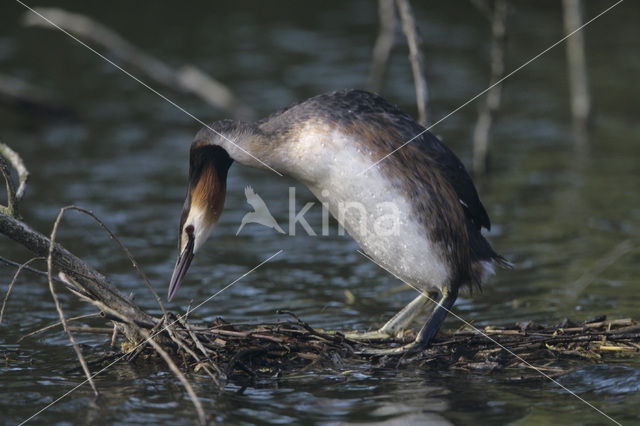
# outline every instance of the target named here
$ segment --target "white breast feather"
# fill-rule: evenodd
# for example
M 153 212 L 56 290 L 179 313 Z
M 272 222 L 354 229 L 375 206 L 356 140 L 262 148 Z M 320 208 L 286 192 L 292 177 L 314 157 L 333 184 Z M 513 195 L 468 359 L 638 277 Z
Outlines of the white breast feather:
M 381 265 L 408 283 L 423 289 L 441 289 L 449 277 L 449 269 L 436 245 L 429 239 L 427 232 L 415 216 L 409 199 L 397 190 L 387 178 L 380 173 L 380 167 L 376 166 L 361 174 L 373 161 L 365 143 L 360 143 L 348 135 L 335 129 L 321 128 L 315 125 L 302 132 L 300 139 L 288 149 L 287 160 L 289 171 L 293 176 L 303 181 L 320 201 L 327 204 L 331 213 L 358 243 L 364 251 Z M 398 212 L 396 221 L 379 221 L 383 216 L 391 214 L 394 210 Z M 364 207 L 365 214 L 364 221 L 359 208 L 344 208 L 355 203 Z M 382 226 L 385 222 L 397 225 L 392 232 L 386 232 L 391 228 Z

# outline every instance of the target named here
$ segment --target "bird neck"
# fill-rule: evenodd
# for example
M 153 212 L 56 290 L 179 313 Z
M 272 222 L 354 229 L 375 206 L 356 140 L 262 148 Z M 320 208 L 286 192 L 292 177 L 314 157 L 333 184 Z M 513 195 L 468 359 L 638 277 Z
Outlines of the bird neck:
M 234 120 L 222 120 L 202 129 L 196 136 L 192 148 L 203 145 L 215 145 L 224 149 L 231 159 L 246 166 L 263 169 L 278 169 L 279 163 L 274 151 L 280 143 L 278 136 L 262 130 L 258 125 Z

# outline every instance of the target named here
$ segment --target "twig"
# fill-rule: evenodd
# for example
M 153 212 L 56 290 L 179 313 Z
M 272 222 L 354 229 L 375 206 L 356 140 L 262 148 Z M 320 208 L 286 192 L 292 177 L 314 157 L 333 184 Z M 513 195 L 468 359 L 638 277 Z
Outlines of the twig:
M 38 14 L 44 16 L 61 28 L 87 41 L 99 44 L 124 61 L 142 71 L 150 78 L 168 87 L 196 95 L 211 105 L 229 112 L 239 119 L 249 119 L 254 115 L 252 109 L 236 98 L 229 88 L 222 83 L 213 79 L 194 66 L 190 65 L 185 65 L 176 70 L 138 48 L 110 29 L 86 16 L 56 8 L 38 8 L 26 12 L 23 21 L 26 26 L 39 26 L 50 29 L 55 28 Z
M 116 324 L 114 322 L 113 326 L 111 339 L 110 343 L 110 347 L 112 348 L 115 348 L 117 340 L 118 332 L 118 328 Z
M 149 339 L 144 339 L 142 342 L 135 346 L 131 352 L 127 354 L 126 358 L 129 363 L 133 362 L 142 352 L 146 346 L 149 342 Z M 150 331 L 150 336 L 155 338 L 159 333 L 163 331 L 163 324 L 165 324 L 168 319 L 167 317 L 163 317 L 163 319 L 156 324 Z
M 58 322 L 51 324 L 39 329 L 29 333 L 23 336 L 18 339 L 18 343 L 27 338 L 34 335 L 56 327 L 62 325 L 62 322 Z M 83 319 L 94 317 L 99 317 L 101 313 L 93 313 L 91 314 L 87 314 L 69 318 L 67 319 L 67 323 L 78 320 Z
M 0 155 L 10 162 L 12 166 L 16 169 L 19 179 L 19 184 L 17 189 L 14 194 L 15 202 L 18 203 L 21 201 L 25 193 L 26 185 L 29 175 L 29 173 L 21 157 L 13 150 L 5 144 L 0 142 Z
M 215 375 L 211 371 L 206 364 L 204 364 L 196 352 L 192 350 L 184 340 L 180 337 L 178 333 L 173 330 L 173 327 L 176 321 L 170 322 L 165 329 L 168 333 L 170 337 L 175 343 L 192 357 L 196 361 L 197 365 L 202 367 L 205 371 L 211 378 L 220 389 L 221 387 L 220 383 Z
M 128 249 L 110 229 L 107 225 L 92 212 L 86 209 L 72 205 L 64 208 L 66 209 L 75 210 L 88 215 L 94 219 L 109 235 L 119 246 L 123 251 L 134 267 L 143 279 L 154 296 L 162 311 L 164 316 L 167 317 L 167 312 L 159 296 L 151 284 L 147 276 L 137 262 Z
M 102 301 L 105 306 L 109 306 L 119 317 L 132 318 L 141 323 L 155 323 L 153 318 L 129 300 L 121 295 L 104 276 L 60 245 L 55 243 L 52 260 L 57 268 L 64 272 L 76 282 L 78 287 L 85 297 L 93 302 L 97 300 Z M 50 239 L 32 229 L 22 222 L 6 214 L 0 214 L 0 232 L 39 256 L 48 256 L 51 244 Z M 126 322 L 119 325 L 129 340 L 136 341 L 140 339 L 138 328 L 130 328 Z
M 34 273 L 43 277 L 47 279 L 47 273 L 32 267 L 24 265 L 18 262 L 13 261 L 2 256 L 0 256 L 0 261 L 8 265 L 13 266 L 18 268 L 23 267 L 24 270 Z M 69 284 L 60 278 L 54 277 L 54 280 L 58 283 L 62 284 L 69 287 Z M 38 257 L 43 260 L 46 260 L 46 257 Z
M 100 396 L 94 382 L 90 371 L 81 351 L 68 327 L 63 311 L 60 304 L 54 287 L 53 274 L 53 258 L 55 238 L 60 222 L 65 211 L 64 207 L 57 216 L 50 238 L 49 253 L 47 257 L 47 267 L 49 287 L 57 309 L 63 327 L 68 336 L 88 380 L 96 396 Z
M 93 327 L 73 326 L 69 326 L 69 330 L 89 333 L 106 334 L 111 334 L 112 332 L 112 328 L 104 327 Z
M 379 26 L 379 32 L 373 50 L 373 55 L 368 85 L 369 89 L 374 92 L 380 91 L 387 68 L 390 55 L 394 45 L 396 22 L 396 16 L 394 0 L 378 0 Z
M 0 310 L 0 326 L 2 323 L 4 314 L 7 302 L 10 295 L 17 279 L 23 269 L 28 266 L 28 264 L 34 261 L 39 260 L 44 260 L 44 257 L 37 257 L 30 259 L 24 264 L 20 265 L 13 278 L 9 286 L 6 294 L 3 301 L 2 307 Z
M 489 136 L 494 116 L 500 106 L 502 90 L 502 85 L 498 84 L 490 90 L 485 99 L 485 103 L 481 107 L 474 131 L 473 136 L 473 166 L 474 172 L 478 175 L 486 174 L 488 157 Z M 505 69 L 506 21 L 508 10 L 508 5 L 506 0 L 496 0 L 494 4 L 494 9 L 490 15 L 492 35 L 491 52 L 491 75 L 490 80 L 492 86 L 504 77 Z M 486 6 L 485 2 L 473 2 L 479 7 L 484 4 Z M 486 13 L 485 9 L 481 9 L 482 13 Z
M 144 323 L 154 323 L 153 318 L 129 300 L 121 295 L 104 276 L 56 242 L 53 246 L 53 255 L 52 259 L 55 265 L 59 270 L 63 271 L 77 283 L 79 289 L 92 301 L 99 300 L 103 302 L 105 306 L 109 306 L 123 318 L 133 318 L 137 321 Z M 6 214 L 0 214 L 0 232 L 39 256 L 48 256 L 51 242 L 48 238 L 32 229 L 22 222 Z M 129 340 L 136 341 L 140 339 L 138 328 L 129 328 L 128 323 L 121 323 L 120 327 Z
M 419 116 L 418 122 L 424 126 L 427 126 L 428 122 L 427 108 L 428 100 L 428 92 L 424 69 L 421 47 L 422 42 L 418 34 L 417 29 L 409 1 L 407 0 L 397 0 L 397 5 L 402 24 L 403 30 L 407 39 L 410 53 L 409 57 L 411 62 L 416 94 L 416 100 Z
M 184 316 L 185 318 L 184 320 L 182 316 L 178 315 L 177 319 L 181 325 L 185 328 L 201 353 L 206 357 L 208 361 L 214 368 L 219 377 L 223 380 L 226 380 L 226 376 L 220 369 L 217 364 L 212 361 L 206 349 L 202 344 L 199 339 L 191 329 L 186 322 L 186 318 L 190 311 L 190 304 Z M 222 385 L 216 381 L 219 387 Z
M 143 334 L 149 343 L 162 358 L 174 374 L 182 383 L 190 397 L 196 409 L 200 423 L 204 425 L 206 424 L 206 416 L 200 401 L 192 386 L 191 385 L 167 353 L 158 343 L 154 341 L 153 336 L 146 330 L 141 330 Z

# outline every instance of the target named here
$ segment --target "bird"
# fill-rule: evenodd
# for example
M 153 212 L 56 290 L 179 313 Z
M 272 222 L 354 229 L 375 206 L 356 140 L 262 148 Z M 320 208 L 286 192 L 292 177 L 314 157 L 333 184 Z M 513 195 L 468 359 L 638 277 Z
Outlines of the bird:
M 281 234 L 285 234 L 285 232 L 279 225 L 275 219 L 271 214 L 264 201 L 259 195 L 255 193 L 252 187 L 248 186 L 245 189 L 245 195 L 248 203 L 253 207 L 254 211 L 246 213 L 241 220 L 241 224 L 236 232 L 236 236 L 238 235 L 246 223 L 257 223 L 274 229 Z
M 490 220 L 469 174 L 460 159 L 433 134 L 400 109 L 376 94 L 360 90 L 346 89 L 318 95 L 285 108 L 253 123 L 230 120 L 218 121 L 198 131 L 190 146 L 189 185 L 179 224 L 178 258 L 169 284 L 168 301 L 173 298 L 181 284 L 192 260 L 217 223 L 224 208 L 227 173 L 233 163 L 290 176 L 302 183 L 321 201 L 371 260 L 420 291 L 420 294 L 379 329 L 368 333 L 350 333 L 348 337 L 369 339 L 394 336 L 406 329 L 431 300 L 439 299 L 412 343 L 387 349 L 383 353 L 407 353 L 427 349 L 456 301 L 460 288 L 481 288 L 481 284 L 495 272 L 494 265 L 509 268 L 511 264 L 494 250 L 482 234 L 482 228 L 490 230 Z M 343 209 L 349 203 L 359 203 L 360 209 Z M 385 228 L 383 218 L 392 224 Z

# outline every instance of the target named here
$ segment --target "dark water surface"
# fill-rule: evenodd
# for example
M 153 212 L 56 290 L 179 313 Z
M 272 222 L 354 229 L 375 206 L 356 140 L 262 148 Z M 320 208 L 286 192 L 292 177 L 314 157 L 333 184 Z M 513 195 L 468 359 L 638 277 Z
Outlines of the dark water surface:
M 566 317 L 581 321 L 602 313 L 611 318 L 640 317 L 639 275 L 640 191 L 639 141 L 640 7 L 627 1 L 585 29 L 595 113 L 589 152 L 576 152 L 570 119 L 564 45 L 551 51 L 506 81 L 503 107 L 492 136 L 492 173 L 478 186 L 494 226 L 489 237 L 495 247 L 518 265 L 513 271 L 500 271 L 479 295 L 463 294 L 455 308 L 458 314 L 479 326 L 527 320 L 556 322 Z M 32 174 L 22 212 L 27 223 L 48 234 L 60 207 L 71 203 L 93 210 L 122 238 L 163 296 L 175 259 L 177 223 L 186 187 L 188 145 L 200 125 L 61 33 L 20 26 L 21 5 L 6 0 L 0 8 L 0 71 L 51 90 L 76 112 L 75 120 L 53 120 L 0 104 L 0 138 L 20 152 Z M 67 9 L 86 13 L 173 66 L 194 63 L 228 85 L 261 116 L 314 94 L 345 87 L 364 88 L 377 29 L 377 10 L 373 2 L 238 2 L 94 3 L 64 2 Z M 196 258 L 184 284 L 170 308 L 178 312 L 192 300 L 198 303 L 277 251 L 285 252 L 199 309 L 194 315 L 200 320 L 274 321 L 277 308 L 290 308 L 316 327 L 364 330 L 382 322 L 414 296 L 410 291 L 387 293 L 400 283 L 356 253 L 356 243 L 333 230 L 329 236 L 308 237 L 300 227 L 296 237 L 284 236 L 259 225 L 247 225 L 237 238 L 234 232 L 248 209 L 242 189 L 251 184 L 284 227 L 287 220 L 289 179 L 235 165 L 230 172 L 226 209 L 211 239 Z M 339 375 L 314 373 L 244 389 L 232 384 L 219 392 L 207 380 L 195 378 L 197 392 L 215 421 L 255 423 L 347 423 L 376 422 L 482 424 L 603 424 L 607 419 L 545 378 L 515 384 L 499 377 L 437 371 L 394 371 L 373 373 L 354 369 Z M 84 380 L 66 337 L 57 330 L 17 342 L 22 335 L 58 320 L 44 279 L 25 274 L 19 279 L 0 329 L 0 421 L 11 425 L 25 419 Z M 488 86 L 489 26 L 468 2 L 414 2 L 414 8 L 424 41 L 432 123 Z M 169 371 L 135 369 L 123 362 L 96 378 L 102 396 L 96 402 L 85 385 L 34 419 L 39 423 L 191 424 L 195 419 L 191 402 Z M 599 366 L 585 362 L 559 382 L 625 425 L 640 422 L 640 364 L 619 359 Z M 63 223 L 59 241 L 107 275 L 125 293 L 135 290 L 138 304 L 157 314 L 156 305 L 124 256 L 105 234 L 86 217 L 71 212 Z M 562 37 L 560 6 L 554 2 L 517 4 L 509 19 L 507 69 L 513 69 Z M 400 44 L 394 53 L 382 95 L 415 115 L 412 80 L 405 47 Z M 470 165 L 470 140 L 478 106 L 476 101 L 433 129 Z M 158 85 L 158 89 L 205 122 L 227 117 L 198 99 Z M 88 306 L 67 294 L 59 295 L 68 317 L 92 312 Z M 76 334 L 88 354 L 98 354 L 106 348 L 105 338 Z M 29 254 L 1 236 L 0 254 L 20 261 L 28 260 Z M 625 256 L 608 259 L 613 250 L 627 239 L 633 248 Z M 316 203 L 306 218 L 319 231 L 322 212 Z M 589 1 L 586 16 L 593 16 L 613 2 Z M 298 209 L 314 197 L 297 185 Z M 3 296 L 14 270 L 1 265 Z M 461 323 L 450 317 L 444 327 L 459 327 Z M 353 304 L 344 296 L 347 289 L 357 297 Z

